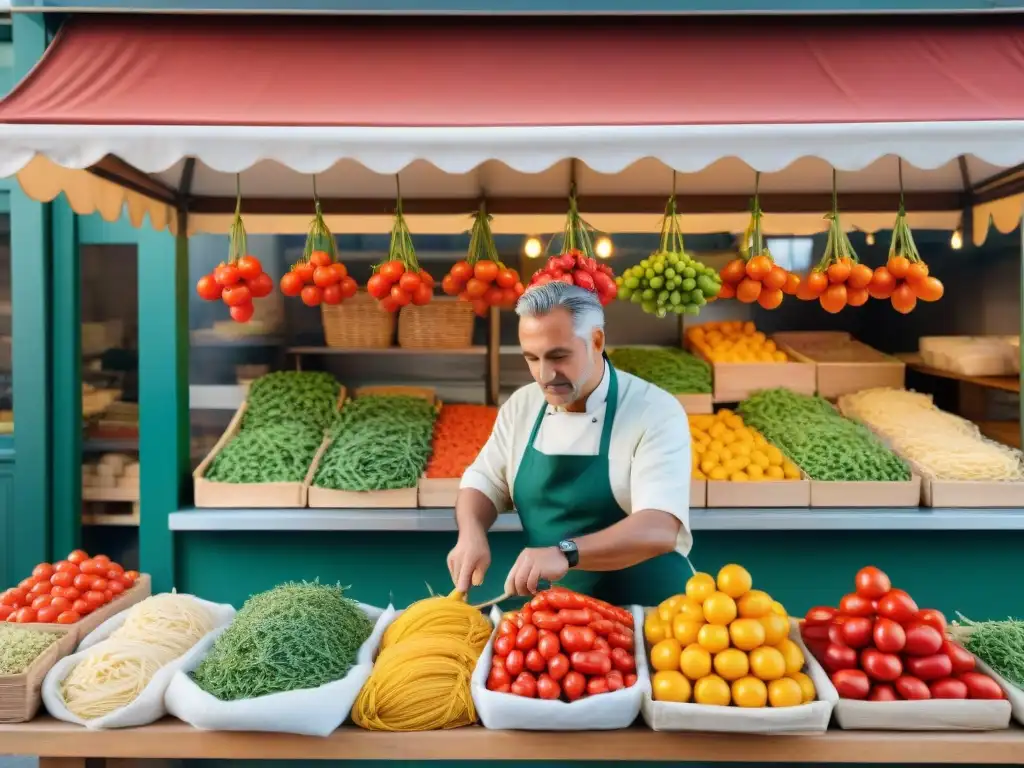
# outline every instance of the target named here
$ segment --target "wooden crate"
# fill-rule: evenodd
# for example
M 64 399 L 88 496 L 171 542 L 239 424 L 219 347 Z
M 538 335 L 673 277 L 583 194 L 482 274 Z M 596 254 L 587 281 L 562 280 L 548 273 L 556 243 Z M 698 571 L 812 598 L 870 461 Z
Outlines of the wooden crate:
M 692 478 L 690 484 L 690 508 L 703 508 L 707 506 L 707 490 L 708 482 L 702 479 Z
M 804 474 L 800 480 L 761 480 L 753 482 L 740 482 L 707 480 L 707 508 L 805 508 L 810 506 L 810 481 Z
M 225 432 L 193 473 L 194 497 L 195 506 L 199 508 L 301 508 L 307 505 L 307 490 L 311 484 L 320 451 L 314 458 L 303 480 L 294 482 L 240 483 L 230 483 L 207 480 L 205 475 L 215 458 L 240 431 L 247 404 L 245 400 L 236 412 Z M 343 406 L 346 396 L 346 388 L 342 386 L 339 393 L 337 410 Z
M 462 478 L 430 478 L 423 476 L 418 483 L 418 506 L 425 508 L 447 508 L 455 506 L 460 484 Z
M 68 652 L 62 652 L 61 644 L 59 640 L 46 648 L 30 665 L 25 671 L 20 674 L 0 677 L 0 723 L 22 723 L 33 719 L 41 706 L 41 686 L 46 675 L 59 659 L 63 658 Z
M 880 387 L 903 388 L 905 381 L 905 363 L 853 339 L 849 334 L 842 332 L 789 332 L 772 336 L 780 349 L 796 360 L 815 364 L 816 374 L 816 393 L 823 398 L 834 400 L 843 395 Z M 835 359 L 837 346 L 841 351 L 839 356 L 851 358 L 846 360 Z
M 1024 481 L 963 481 L 934 479 L 924 475 L 922 482 L 921 503 L 928 507 L 973 508 L 1017 508 L 1024 507 Z
M 713 413 L 713 397 L 709 392 L 704 394 L 679 394 L 675 395 L 676 399 L 682 404 L 687 415 L 696 415 L 709 414 Z
M 842 508 L 897 507 L 917 508 L 921 502 L 922 494 L 922 478 L 914 473 L 910 481 L 817 481 L 812 479 L 810 485 L 810 507 Z
M 331 438 L 326 436 L 307 477 L 306 496 L 309 508 L 339 508 L 344 509 L 379 508 L 413 509 L 419 505 L 419 485 L 408 488 L 374 491 L 346 491 L 316 487 L 313 483 L 319 464 L 331 444 Z M 433 388 L 408 386 L 387 385 L 362 387 L 355 390 L 355 398 L 370 396 L 400 396 L 419 397 L 434 403 L 436 408 L 440 410 L 441 404 Z M 454 502 L 439 506 L 454 506 Z
M 758 391 L 777 388 L 785 388 L 801 394 L 814 395 L 816 387 L 815 364 L 807 362 L 794 362 L 754 363 L 713 363 L 713 403 L 738 403 Z

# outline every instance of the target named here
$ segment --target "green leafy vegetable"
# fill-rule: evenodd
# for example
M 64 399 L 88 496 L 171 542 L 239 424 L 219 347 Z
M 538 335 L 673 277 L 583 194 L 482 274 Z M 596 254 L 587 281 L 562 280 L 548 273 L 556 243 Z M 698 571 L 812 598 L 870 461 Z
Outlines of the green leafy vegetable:
M 971 628 L 962 642 L 966 649 L 973 653 L 990 667 L 999 675 L 1016 686 L 1024 689 L 1024 620 L 1010 618 L 1004 621 L 974 622 L 959 614 L 962 625 Z
M 286 583 L 248 599 L 231 624 L 216 641 L 209 654 L 192 674 L 194 680 L 204 690 L 223 701 L 234 701 L 287 691 L 315 688 L 343 678 L 354 664 L 360 647 L 370 636 L 374 624 L 354 601 L 344 597 L 344 588 L 316 583 Z
M 695 394 L 711 392 L 711 368 L 708 363 L 682 350 L 671 348 L 618 347 L 609 353 L 610 360 L 617 369 L 630 373 L 663 389 L 672 394 Z
M 323 430 L 296 421 L 244 429 L 229 442 L 217 455 L 205 474 L 205 478 L 212 481 L 231 483 L 299 482 L 304 479 L 323 440 Z
M 318 487 L 348 491 L 366 491 L 411 488 L 416 486 L 425 469 L 430 454 L 434 423 L 437 415 L 434 405 L 423 398 L 389 395 L 363 397 L 347 402 L 331 432 L 332 442 L 320 462 L 314 483 Z
M 23 673 L 42 653 L 59 639 L 59 635 L 51 632 L 40 632 L 13 627 L 0 627 L 0 676 L 15 675 Z
M 275 425 L 284 422 L 300 422 L 322 430 L 329 426 L 335 415 L 340 386 L 330 373 L 287 371 L 267 374 L 253 382 L 247 395 L 247 405 L 243 423 L 243 430 L 268 424 Z
M 821 481 L 906 481 L 912 477 L 908 466 L 864 426 L 842 417 L 830 403 L 820 397 L 801 395 L 785 389 L 773 389 L 757 392 L 739 404 L 737 411 L 748 425 L 758 430 L 771 443 L 777 446 L 813 479 Z

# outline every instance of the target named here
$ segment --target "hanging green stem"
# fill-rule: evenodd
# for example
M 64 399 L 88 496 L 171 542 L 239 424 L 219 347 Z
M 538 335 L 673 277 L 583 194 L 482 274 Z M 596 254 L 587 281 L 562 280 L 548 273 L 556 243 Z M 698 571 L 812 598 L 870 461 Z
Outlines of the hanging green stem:
M 316 179 L 314 174 L 313 179 L 313 193 L 315 212 L 314 218 L 309 227 L 303 253 L 303 262 L 308 262 L 313 252 L 318 251 L 324 251 L 330 256 L 332 261 L 337 261 L 337 248 L 335 239 L 328 227 L 322 214 L 321 203 L 317 194 Z
M 387 261 L 400 261 L 407 271 L 414 272 L 420 272 L 420 267 L 415 252 L 410 231 L 404 217 L 400 187 L 400 183 L 396 174 L 397 199 L 393 224 L 391 231 Z M 381 266 L 376 264 L 374 271 Z
M 583 219 L 579 213 L 575 182 L 571 187 L 569 202 L 569 208 L 563 233 L 563 239 L 562 252 L 578 251 L 589 257 L 595 257 L 592 236 L 594 228 Z
M 479 260 L 489 260 L 494 262 L 504 269 L 503 263 L 501 262 L 490 225 L 491 217 L 486 210 L 486 203 L 482 200 L 478 211 L 473 214 L 474 221 L 471 231 L 471 238 L 466 262 L 474 266 Z
M 830 221 L 825 251 L 821 259 L 813 271 L 824 272 L 832 265 L 845 259 L 853 264 L 860 263 L 857 255 L 849 239 L 842 226 L 838 204 L 837 183 L 837 174 L 834 168 L 832 174 L 832 206 L 830 212 L 824 217 Z
M 241 205 L 240 174 L 236 174 L 236 207 L 233 220 L 229 229 L 229 252 L 228 263 L 234 263 L 243 256 L 247 255 L 247 238 L 241 211 Z
M 898 214 L 894 225 L 889 252 L 889 257 L 902 256 L 906 258 L 912 263 L 917 263 L 922 261 L 911 231 L 908 225 L 904 201 L 904 193 L 902 167 L 902 160 L 899 159 L 898 173 L 900 193 Z
M 682 231 L 677 206 L 677 200 L 674 190 L 666 205 L 662 223 L 661 232 L 660 252 L 673 253 L 684 253 L 685 249 Z

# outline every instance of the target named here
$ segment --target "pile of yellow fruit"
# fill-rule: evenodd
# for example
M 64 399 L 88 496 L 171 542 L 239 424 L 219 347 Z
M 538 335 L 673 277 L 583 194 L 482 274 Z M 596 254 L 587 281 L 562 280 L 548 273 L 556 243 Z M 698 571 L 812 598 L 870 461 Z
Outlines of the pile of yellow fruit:
M 647 613 L 644 630 L 645 638 L 650 647 L 653 697 L 656 701 L 753 708 L 797 706 L 815 700 L 816 692 L 812 680 L 803 671 L 805 661 L 803 651 L 789 637 L 790 621 L 783 606 L 764 591 L 752 589 L 751 574 L 739 565 L 731 564 L 721 568 L 716 579 L 706 573 L 697 573 L 688 580 L 684 594 L 673 596 Z
M 787 362 L 789 358 L 784 352 L 778 349 L 774 341 L 767 338 L 765 334 L 757 330 L 753 322 L 733 321 L 706 323 L 691 327 L 686 331 L 686 336 L 692 348 L 708 360 L 715 363 L 742 362 Z
M 785 457 L 779 449 L 771 444 L 757 431 L 745 425 L 741 416 L 728 409 L 721 409 L 716 414 L 690 415 L 692 478 L 741 482 L 754 481 L 798 480 L 801 476 L 798 467 Z

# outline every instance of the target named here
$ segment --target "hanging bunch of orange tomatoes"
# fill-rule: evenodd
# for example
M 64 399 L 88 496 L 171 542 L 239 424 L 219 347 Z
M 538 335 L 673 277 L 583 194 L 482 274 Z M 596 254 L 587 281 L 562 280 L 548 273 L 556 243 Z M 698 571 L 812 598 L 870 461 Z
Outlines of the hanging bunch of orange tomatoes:
M 758 190 L 759 172 L 755 181 L 755 193 L 752 203 L 750 223 L 745 233 L 740 258 L 731 260 L 720 272 L 722 287 L 717 298 L 735 298 L 741 302 L 749 304 L 757 303 L 766 310 L 773 310 L 780 306 L 785 295 L 796 295 L 801 279 L 775 263 L 765 243 L 761 223 L 763 214 L 760 207 Z
M 489 308 L 512 309 L 524 291 L 524 287 L 516 270 L 507 267 L 501 262 L 489 223 L 491 218 L 486 212 L 486 205 L 482 204 L 475 216 L 467 258 L 455 263 L 442 280 L 442 289 L 447 294 L 472 303 L 475 313 L 481 317 L 486 316 Z
M 874 298 L 890 300 L 894 309 L 903 314 L 907 314 L 915 308 L 918 300 L 932 302 L 940 300 L 944 293 L 944 286 L 937 278 L 930 276 L 928 266 L 921 258 L 907 221 L 902 200 L 893 233 L 887 264 L 875 270 L 872 283 L 869 289 Z
M 273 280 L 265 273 L 259 260 L 247 253 L 246 233 L 240 210 L 241 199 L 240 190 L 237 196 L 235 216 L 229 231 L 229 256 L 227 261 L 221 264 L 211 273 L 200 278 L 196 285 L 197 294 L 206 301 L 222 300 L 229 308 L 231 318 L 237 322 L 246 323 L 251 319 L 254 313 L 253 299 L 267 296 L 273 291 Z
M 398 195 L 387 260 L 376 266 L 367 284 L 367 292 L 378 301 L 382 309 L 395 313 L 402 307 L 410 304 L 424 305 L 432 301 L 434 282 L 432 276 L 420 267 L 402 209 L 401 195 Z
M 799 299 L 810 301 L 817 300 L 827 312 L 835 314 L 847 306 L 858 307 L 864 305 L 870 297 L 869 288 L 873 278 L 873 273 L 870 267 L 860 263 L 858 257 L 842 227 L 835 188 L 835 174 L 833 174 L 833 200 L 832 209 L 827 216 L 830 224 L 826 248 L 822 258 L 807 277 L 798 294 Z
M 358 286 L 354 278 L 349 275 L 346 267 L 338 258 L 336 242 L 323 217 L 314 179 L 314 193 L 315 215 L 308 232 L 302 259 L 294 265 L 281 279 L 280 287 L 283 294 L 290 297 L 299 296 L 305 305 L 315 307 L 322 304 L 337 305 L 356 294 Z

